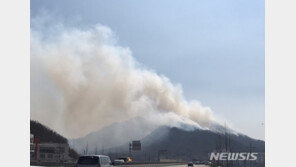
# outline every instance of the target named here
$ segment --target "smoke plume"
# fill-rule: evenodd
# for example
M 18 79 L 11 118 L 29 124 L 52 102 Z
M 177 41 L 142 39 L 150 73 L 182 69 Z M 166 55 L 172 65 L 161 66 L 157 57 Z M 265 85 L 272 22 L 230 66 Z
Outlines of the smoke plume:
M 210 108 L 202 106 L 198 101 L 188 101 L 184 98 L 181 86 L 172 84 L 170 80 L 166 77 L 143 67 L 133 57 L 129 48 L 122 47 L 117 44 L 117 39 L 109 28 L 101 25 L 97 25 L 89 29 L 80 29 L 66 28 L 62 26 L 58 26 L 53 33 L 47 34 L 43 31 L 37 28 L 31 27 L 31 119 L 35 119 L 53 128 L 67 137 L 72 138 L 82 137 L 89 133 L 100 129 L 115 122 L 122 121 L 137 117 L 143 117 L 153 122 L 158 125 L 164 125 L 176 126 L 180 123 L 191 125 L 199 128 L 210 129 L 215 121 Z

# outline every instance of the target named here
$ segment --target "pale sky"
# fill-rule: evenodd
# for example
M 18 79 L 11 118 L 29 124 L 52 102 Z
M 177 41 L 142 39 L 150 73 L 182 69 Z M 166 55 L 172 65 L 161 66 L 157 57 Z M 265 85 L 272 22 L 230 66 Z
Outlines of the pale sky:
M 265 0 L 190 0 L 186 1 L 176 0 L 148 0 L 144 1 L 134 0 L 66 0 L 62 1 L 58 0 L 41 1 L 37 0 L 31 0 L 31 19 L 45 12 L 53 16 L 58 20 L 62 20 L 65 25 L 84 28 L 98 24 L 102 24 L 111 28 L 117 36 L 119 45 L 130 48 L 136 60 L 144 66 L 168 77 L 171 81 L 182 85 L 185 96 L 188 100 L 197 99 L 204 105 L 209 106 L 214 112 L 215 116 L 225 121 L 237 130 L 257 139 L 264 139 L 264 124 L 265 52 Z

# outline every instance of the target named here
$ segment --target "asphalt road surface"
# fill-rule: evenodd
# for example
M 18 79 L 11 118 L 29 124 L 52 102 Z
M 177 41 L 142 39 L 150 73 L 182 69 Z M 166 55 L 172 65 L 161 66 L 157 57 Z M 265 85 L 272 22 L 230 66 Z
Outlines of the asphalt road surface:
M 127 165 L 122 167 L 187 167 L 187 164 L 181 165 L 177 164 L 179 165 L 175 165 L 171 164 L 173 165 L 165 164 L 144 164 L 140 165 L 129 165 L 131 166 Z M 210 167 L 207 165 L 194 165 L 194 167 Z
M 145 164 L 147 165 L 132 165 L 129 167 L 137 167 L 135 166 L 140 167 L 146 167 L 144 166 L 153 167 L 159 167 L 159 165 L 149 165 Z M 163 165 L 163 167 L 187 167 L 187 164 L 183 165 L 169 165 L 167 166 L 168 165 Z M 204 165 L 194 165 L 194 167 L 208 167 L 210 166 Z M 45 167 L 43 166 L 30 166 L 33 167 Z M 120 167 L 119 165 L 118 167 Z
M 187 163 L 186 165 L 177 165 L 163 166 L 166 167 L 187 167 Z M 208 167 L 210 166 L 204 165 L 194 165 L 194 167 Z M 30 166 L 33 167 L 39 167 L 39 166 Z M 40 167 L 44 167 L 45 166 L 41 166 Z M 134 165 L 130 166 L 133 167 L 133 166 Z M 153 166 L 148 166 L 151 167 Z M 157 166 L 156 164 L 155 166 Z M 120 166 L 119 165 L 119 167 L 120 167 Z
M 187 163 L 186 165 L 178 165 L 166 166 L 167 167 L 187 167 Z M 204 165 L 194 165 L 194 167 L 208 167 L 210 166 Z
M 182 164 L 184 165 L 176 164 L 178 165 L 174 164 L 170 164 L 172 165 L 166 164 L 145 164 L 141 165 L 133 165 L 129 166 L 127 165 L 122 167 L 188 167 L 187 164 Z M 207 165 L 194 165 L 194 167 L 210 167 Z

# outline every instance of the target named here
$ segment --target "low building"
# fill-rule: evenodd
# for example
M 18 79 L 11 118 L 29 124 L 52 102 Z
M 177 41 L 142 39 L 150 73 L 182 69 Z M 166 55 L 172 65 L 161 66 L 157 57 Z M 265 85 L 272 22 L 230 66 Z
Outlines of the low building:
M 34 152 L 34 157 L 31 153 L 31 161 L 34 162 L 59 162 L 57 163 L 70 162 L 74 160 L 70 157 L 69 156 L 69 148 L 68 144 L 52 143 L 39 143 L 38 145 L 32 144 L 31 145 L 31 151 L 32 152 Z M 36 148 L 37 145 L 37 150 Z M 35 155 L 36 154 L 38 155 Z

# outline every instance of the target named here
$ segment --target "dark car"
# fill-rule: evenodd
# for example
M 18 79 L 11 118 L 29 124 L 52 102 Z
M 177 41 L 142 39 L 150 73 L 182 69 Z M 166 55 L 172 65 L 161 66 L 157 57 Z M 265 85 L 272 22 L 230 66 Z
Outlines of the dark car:
M 93 155 L 91 156 L 83 156 L 79 157 L 78 162 L 77 160 L 77 165 L 75 166 L 80 167 L 112 167 L 110 158 L 108 157 L 110 156 L 100 155 Z
M 192 162 L 189 162 L 188 165 L 188 167 L 193 167 L 194 166 Z

